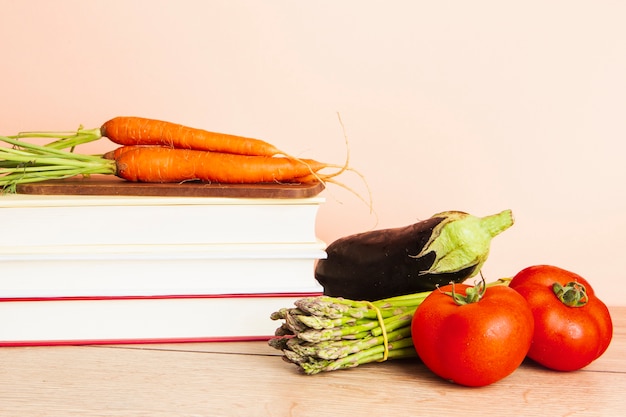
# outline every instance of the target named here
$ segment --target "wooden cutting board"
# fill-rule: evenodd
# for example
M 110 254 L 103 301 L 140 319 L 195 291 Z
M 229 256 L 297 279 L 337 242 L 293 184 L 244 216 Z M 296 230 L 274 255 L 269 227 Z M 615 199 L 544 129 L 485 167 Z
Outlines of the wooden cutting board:
M 112 176 L 94 175 L 87 178 L 81 177 L 75 177 L 62 180 L 53 180 L 17 185 L 17 194 L 56 195 L 145 196 L 200 197 L 258 198 L 305 198 L 317 196 L 325 187 L 323 183 L 319 182 L 307 184 L 280 184 L 276 183 L 258 184 L 219 184 L 198 182 L 170 183 L 165 184 L 147 183 L 134 183 Z

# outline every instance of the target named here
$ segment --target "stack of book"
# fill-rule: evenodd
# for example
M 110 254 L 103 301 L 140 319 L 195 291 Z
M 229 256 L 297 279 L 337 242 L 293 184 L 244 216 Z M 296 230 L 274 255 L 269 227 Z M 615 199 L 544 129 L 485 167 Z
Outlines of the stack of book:
M 18 194 L 0 195 L 0 341 L 0 345 L 27 345 L 174 342 L 268 339 L 278 326 L 268 316 L 282 307 L 291 307 L 296 299 L 320 294 L 322 290 L 314 277 L 315 262 L 325 256 L 325 244 L 315 236 L 316 217 L 323 198 L 316 195 L 291 198 L 200 197 L 109 195 Z

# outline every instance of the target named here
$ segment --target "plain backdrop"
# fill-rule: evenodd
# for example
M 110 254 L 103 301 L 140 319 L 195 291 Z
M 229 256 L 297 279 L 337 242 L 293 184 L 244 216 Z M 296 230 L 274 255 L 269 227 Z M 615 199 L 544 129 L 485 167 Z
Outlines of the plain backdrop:
M 133 115 L 163 119 L 215 131 L 262 138 L 293 154 L 343 164 L 347 149 L 338 114 L 343 122 L 350 152 L 350 163 L 366 180 L 351 172 L 337 178 L 366 198 L 370 189 L 375 213 L 352 193 L 332 184 L 323 193 L 327 200 L 318 217 L 318 235 L 326 241 L 375 228 L 403 226 L 445 210 L 460 210 L 482 216 L 512 208 L 517 223 L 493 241 L 491 255 L 483 270 L 487 281 L 514 274 L 528 265 L 546 263 L 569 269 L 585 276 L 608 305 L 626 305 L 624 238 L 626 234 L 625 150 L 626 121 L 626 1 L 503 1 L 235 0 L 0 0 L 0 135 L 29 130 L 72 130 L 81 125 L 94 128 L 116 115 Z M 96 153 L 114 148 L 105 139 L 84 150 Z

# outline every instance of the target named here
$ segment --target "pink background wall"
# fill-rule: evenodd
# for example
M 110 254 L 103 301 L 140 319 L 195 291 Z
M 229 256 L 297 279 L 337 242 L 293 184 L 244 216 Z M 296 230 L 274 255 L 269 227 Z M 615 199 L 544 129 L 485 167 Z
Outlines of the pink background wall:
M 456 209 L 484 216 L 510 207 L 516 215 L 516 225 L 495 240 L 484 272 L 488 280 L 510 275 L 531 264 L 548 263 L 574 270 L 590 280 L 607 303 L 626 305 L 624 250 L 626 195 L 625 139 L 626 89 L 626 1 L 389 1 L 97 0 L 0 0 L 0 134 L 11 134 L 25 130 L 64 130 L 97 126 L 115 115 L 136 115 L 164 119 L 207 129 L 262 138 L 297 155 L 342 163 L 346 153 L 337 113 L 341 114 L 349 140 L 352 165 L 365 175 L 373 196 L 378 220 L 359 199 L 339 188 L 330 185 L 318 221 L 318 235 L 329 242 L 341 236 L 374 228 L 406 225 L 440 211 Z M 361 180 L 348 174 L 341 180 L 365 194 Z M 113 147 L 102 141 L 88 151 L 104 151 Z

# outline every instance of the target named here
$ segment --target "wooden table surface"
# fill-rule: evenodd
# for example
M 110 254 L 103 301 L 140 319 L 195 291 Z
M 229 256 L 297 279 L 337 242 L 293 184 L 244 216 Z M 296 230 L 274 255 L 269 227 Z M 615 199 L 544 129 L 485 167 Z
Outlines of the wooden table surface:
M 282 361 L 279 352 L 260 342 L 94 346 L 24 347 L 0 347 L 0 416 L 63 416 L 194 416 L 375 416 L 379 417 L 408 416 L 450 416 L 456 412 L 464 416 L 569 416 L 622 416 L 626 410 L 626 307 L 611 308 L 614 325 L 614 339 L 603 356 L 583 370 L 567 373 L 546 370 L 528 361 L 510 376 L 490 386 L 479 388 L 461 387 L 442 380 L 432 374 L 418 360 L 402 360 L 366 365 L 357 368 L 309 376 L 298 373 L 295 366 Z

